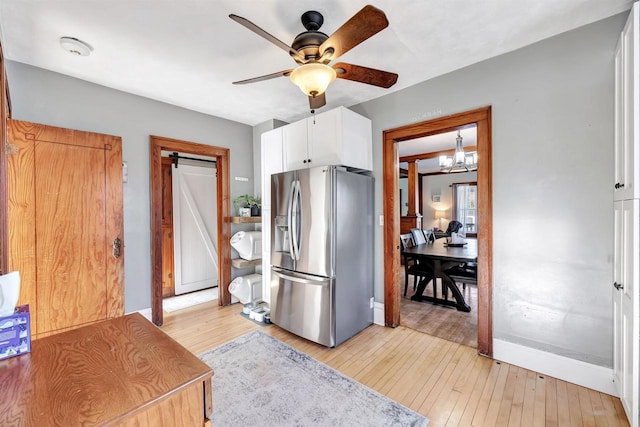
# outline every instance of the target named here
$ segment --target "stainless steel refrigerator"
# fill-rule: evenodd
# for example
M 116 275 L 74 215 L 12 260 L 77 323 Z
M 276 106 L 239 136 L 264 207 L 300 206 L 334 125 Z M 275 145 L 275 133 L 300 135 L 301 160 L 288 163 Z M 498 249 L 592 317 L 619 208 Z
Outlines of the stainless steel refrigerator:
M 310 340 L 331 347 L 340 344 L 371 324 L 373 320 L 373 208 L 373 177 L 351 172 L 336 166 L 323 166 L 272 175 L 271 260 L 271 321 L 284 329 Z

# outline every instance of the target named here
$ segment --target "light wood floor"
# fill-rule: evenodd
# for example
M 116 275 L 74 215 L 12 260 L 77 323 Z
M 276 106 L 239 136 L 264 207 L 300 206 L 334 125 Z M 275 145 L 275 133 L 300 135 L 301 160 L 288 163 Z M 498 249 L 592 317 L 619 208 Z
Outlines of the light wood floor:
M 237 304 L 220 308 L 215 301 L 172 313 L 165 313 L 163 330 L 196 355 L 258 328 L 406 406 L 428 417 L 431 422 L 428 426 L 628 426 L 621 404 L 617 398 L 514 366 L 478 356 L 475 349 L 425 334 L 402 326 L 394 329 L 373 325 L 336 348 L 331 349 L 312 343 L 287 332 L 274 325 L 261 326 L 241 316 L 241 306 Z
M 410 299 L 415 292 L 413 288 L 413 280 L 410 276 L 407 296 L 401 297 L 400 312 L 400 325 L 454 342 L 477 348 L 478 327 L 477 320 L 477 285 L 468 285 L 464 290 L 462 284 L 458 285 L 467 303 L 471 308 L 470 313 L 459 311 L 452 307 L 437 305 L 430 302 L 417 302 Z M 431 284 L 425 290 L 424 295 L 433 296 L 433 288 Z M 404 270 L 401 270 L 400 288 L 404 290 Z

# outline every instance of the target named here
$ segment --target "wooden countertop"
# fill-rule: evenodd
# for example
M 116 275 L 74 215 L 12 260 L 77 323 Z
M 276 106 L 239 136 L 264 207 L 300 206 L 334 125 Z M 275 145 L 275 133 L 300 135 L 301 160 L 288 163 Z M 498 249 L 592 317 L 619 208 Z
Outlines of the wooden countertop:
M 92 425 L 116 422 L 142 409 L 150 407 L 177 390 L 198 382 L 209 380 L 213 374 L 211 368 L 139 314 L 135 313 L 33 341 L 32 353 L 0 361 L 0 382 L 3 390 L 0 399 L 0 425 Z

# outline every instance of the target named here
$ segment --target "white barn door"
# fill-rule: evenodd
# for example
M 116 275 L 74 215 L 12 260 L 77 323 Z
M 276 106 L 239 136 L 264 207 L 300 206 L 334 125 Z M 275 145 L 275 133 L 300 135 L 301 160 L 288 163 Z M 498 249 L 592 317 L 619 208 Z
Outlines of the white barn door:
M 181 163 L 177 168 L 174 164 L 172 170 L 172 179 L 174 222 L 174 258 L 175 294 L 177 295 L 212 287 L 218 285 L 217 249 L 214 244 L 217 240 L 217 218 L 216 169 L 211 167 L 201 167 Z

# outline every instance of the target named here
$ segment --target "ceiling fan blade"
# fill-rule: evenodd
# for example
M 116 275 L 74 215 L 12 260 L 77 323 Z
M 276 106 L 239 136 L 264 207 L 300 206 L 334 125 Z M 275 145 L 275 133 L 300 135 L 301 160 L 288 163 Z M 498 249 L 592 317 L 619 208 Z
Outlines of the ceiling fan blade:
M 321 107 L 325 105 L 326 105 L 326 100 L 325 93 L 322 93 L 322 94 L 314 96 L 309 96 L 309 103 L 311 110 L 313 110 Z
M 234 14 L 230 14 L 229 17 L 233 20 L 247 28 L 265 39 L 289 53 L 296 61 L 300 61 L 304 63 L 308 62 L 303 55 L 299 53 L 291 47 L 259 27 L 247 19 Z
M 289 76 L 292 71 L 293 70 L 285 70 L 281 71 L 265 75 L 244 80 L 233 82 L 233 84 L 238 85 L 252 83 L 266 80 L 279 77 L 288 76 Z
M 319 51 L 322 57 L 328 49 L 332 49 L 333 53 L 330 59 L 335 59 L 342 55 L 365 40 L 379 32 L 388 26 L 388 22 L 385 13 L 371 5 L 367 5 L 346 22 L 319 46 Z
M 332 66 L 336 70 L 337 78 L 346 79 L 376 86 L 386 88 L 393 86 L 397 82 L 398 74 L 384 71 L 356 65 L 345 63 L 338 63 Z

